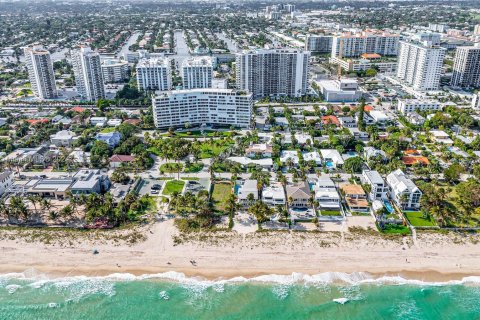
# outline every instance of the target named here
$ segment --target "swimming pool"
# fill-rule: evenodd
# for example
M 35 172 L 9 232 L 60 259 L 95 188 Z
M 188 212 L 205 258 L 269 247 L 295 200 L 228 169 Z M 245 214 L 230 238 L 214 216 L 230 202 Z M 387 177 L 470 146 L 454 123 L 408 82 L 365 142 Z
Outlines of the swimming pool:
M 326 161 L 325 167 L 326 166 L 328 168 L 334 168 L 335 166 L 333 162 L 331 161 Z
M 392 213 L 394 211 L 393 207 L 389 201 L 388 200 L 384 200 L 383 202 L 385 207 L 389 213 Z

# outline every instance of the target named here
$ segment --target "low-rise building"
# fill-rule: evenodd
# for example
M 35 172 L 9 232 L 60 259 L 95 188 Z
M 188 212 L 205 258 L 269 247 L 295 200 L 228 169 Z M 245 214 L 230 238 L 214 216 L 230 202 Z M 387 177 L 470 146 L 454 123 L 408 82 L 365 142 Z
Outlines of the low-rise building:
M 454 143 L 452 139 L 450 139 L 449 135 L 445 132 L 441 130 L 430 130 L 429 132 L 435 142 L 451 146 Z
M 96 140 L 98 141 L 102 141 L 108 144 L 110 146 L 109 147 L 113 148 L 119 145 L 122 137 L 120 133 L 116 131 L 112 132 L 104 133 L 98 133 L 96 136 Z
M 340 123 L 340 125 L 344 128 L 353 128 L 357 127 L 357 124 L 355 118 L 348 116 L 344 116 L 346 117 L 339 117 L 338 119 Z
M 409 179 L 401 169 L 397 169 L 389 174 L 386 179 L 386 181 L 389 186 L 390 193 L 390 197 L 395 201 L 397 205 L 403 209 L 409 209 L 418 210 L 420 207 L 420 201 L 422 194 L 421 190 L 419 189 L 411 179 Z
M 358 88 L 358 82 L 353 79 L 342 79 L 340 80 L 323 80 L 317 81 L 320 91 L 324 98 L 328 102 L 354 102 L 359 100 L 362 95 L 361 91 Z
M 237 198 L 239 203 L 244 206 L 251 205 L 254 201 L 258 200 L 258 191 L 257 180 L 246 180 L 244 181 L 240 181 L 237 185 Z M 249 200 L 249 195 L 252 194 L 253 198 L 253 200 Z
M 90 124 L 95 126 L 99 126 L 101 127 L 105 126 L 107 122 L 107 118 L 105 117 L 91 117 L 90 120 Z
M 317 181 L 314 187 L 315 196 L 315 200 L 318 204 L 320 210 L 324 209 L 325 210 L 340 209 L 340 196 L 333 181 L 327 176 L 321 176 Z
M 135 157 L 130 155 L 119 155 L 115 154 L 110 157 L 109 162 L 110 168 L 118 168 L 122 166 L 122 164 L 125 165 L 127 165 L 131 163 L 135 160 Z
M 431 100 L 409 99 L 398 99 L 397 110 L 403 114 L 406 115 L 413 112 L 424 111 L 441 111 L 443 107 L 439 101 L 435 100 Z
M 305 208 L 309 206 L 309 200 L 311 197 L 311 193 L 309 184 L 305 181 L 292 185 L 286 185 L 286 191 L 289 202 L 289 207 L 300 208 Z
M 359 212 L 368 212 L 369 206 L 366 193 L 360 185 L 347 184 L 340 186 L 345 199 L 345 201 L 350 211 Z
M 294 165 L 298 165 L 299 163 L 299 159 L 298 152 L 295 150 L 282 150 L 280 156 L 280 162 L 284 165 L 285 165 L 291 161 Z
M 362 175 L 363 180 L 366 184 L 370 185 L 370 191 L 368 195 L 371 200 L 380 200 L 387 199 L 388 187 L 385 182 L 381 176 L 377 171 L 371 170 L 363 170 Z
M 374 121 L 374 123 L 378 126 L 382 128 L 384 128 L 392 122 L 392 119 L 388 115 L 381 111 L 374 110 L 369 112 L 370 118 L 371 116 Z
M 0 172 L 0 196 L 2 196 L 5 192 L 7 190 L 12 186 L 13 182 L 13 175 L 12 171 L 8 170 L 4 170 L 1 174 Z
M 262 201 L 267 204 L 273 206 L 280 205 L 284 205 L 286 204 L 286 200 L 285 193 L 283 186 L 279 183 L 273 183 L 269 185 L 271 186 L 265 186 L 262 191 Z
M 320 149 L 320 153 L 323 159 L 324 164 L 327 169 L 335 168 L 338 167 L 342 167 L 344 163 L 344 161 L 340 153 L 335 149 Z
M 305 162 L 310 162 L 310 161 L 314 162 L 317 166 L 320 166 L 322 163 L 322 159 L 320 155 L 317 151 L 313 151 L 311 152 L 306 152 L 302 154 Z
M 272 146 L 268 144 L 264 143 L 260 144 L 252 144 L 244 150 L 247 156 L 247 157 L 251 157 L 251 158 L 259 156 L 262 157 L 271 157 L 272 155 Z
M 78 140 L 78 137 L 74 134 L 76 133 L 66 130 L 62 130 L 53 135 L 50 136 L 51 143 L 56 146 L 59 147 L 71 147 L 76 140 Z

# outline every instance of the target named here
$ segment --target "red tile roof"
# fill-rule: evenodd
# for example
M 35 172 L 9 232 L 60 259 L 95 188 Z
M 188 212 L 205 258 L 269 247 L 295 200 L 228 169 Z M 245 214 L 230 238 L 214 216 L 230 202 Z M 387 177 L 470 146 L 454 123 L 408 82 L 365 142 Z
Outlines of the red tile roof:
M 77 112 L 77 113 L 81 113 L 86 110 L 86 109 L 79 106 L 76 106 L 72 108 L 71 107 L 70 111 Z
M 337 126 L 340 126 L 340 123 L 337 117 L 335 116 L 323 116 L 322 115 L 321 120 L 324 125 L 333 124 Z
M 410 166 L 416 164 L 429 165 L 429 161 L 427 157 L 421 156 L 403 156 L 401 160 L 406 166 Z
M 137 125 L 141 123 L 141 120 L 139 119 L 128 119 L 123 122 L 125 123 L 131 124 L 133 125 Z
M 133 156 L 129 155 L 112 155 L 110 158 L 110 162 L 129 162 L 134 161 L 135 158 Z
M 47 123 L 51 120 L 44 118 L 40 119 L 30 119 L 26 120 L 26 122 L 32 125 L 34 125 L 40 123 Z

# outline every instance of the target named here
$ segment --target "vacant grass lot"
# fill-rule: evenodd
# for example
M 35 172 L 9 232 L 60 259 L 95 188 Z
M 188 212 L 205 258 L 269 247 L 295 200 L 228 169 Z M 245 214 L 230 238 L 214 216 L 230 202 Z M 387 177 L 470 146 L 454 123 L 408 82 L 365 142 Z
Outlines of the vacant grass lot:
M 171 180 L 167 182 L 165 186 L 162 194 L 165 195 L 170 195 L 175 192 L 181 193 L 182 192 L 185 181 L 181 180 Z
M 222 213 L 225 211 L 226 203 L 227 199 L 231 192 L 232 188 L 232 187 L 231 183 L 216 183 L 213 187 L 212 196 L 211 200 L 213 204 L 215 211 Z
M 409 221 L 413 226 L 419 227 L 423 227 L 438 226 L 432 217 L 426 218 L 424 218 L 423 213 L 418 211 L 405 211 L 404 214 Z

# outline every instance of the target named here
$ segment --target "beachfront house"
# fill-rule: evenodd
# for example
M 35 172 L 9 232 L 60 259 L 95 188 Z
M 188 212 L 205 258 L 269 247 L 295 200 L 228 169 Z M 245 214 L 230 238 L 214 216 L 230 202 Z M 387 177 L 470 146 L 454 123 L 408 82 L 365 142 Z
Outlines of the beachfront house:
M 286 203 L 286 199 L 284 190 L 283 186 L 279 183 L 271 183 L 270 186 L 265 186 L 262 191 L 262 201 L 267 204 L 272 206 L 281 205 L 285 205 Z
M 368 194 L 370 201 L 376 200 L 380 200 L 387 199 L 388 187 L 384 180 L 378 172 L 374 170 L 363 170 L 362 175 L 362 179 L 364 183 L 370 186 L 370 191 Z
M 345 184 L 341 186 L 341 190 L 344 196 L 345 201 L 350 211 L 357 212 L 369 212 L 369 205 L 367 199 L 367 195 L 363 189 L 360 185 L 352 184 Z
M 13 175 L 12 171 L 8 170 L 4 170 L 4 171 L 0 173 L 0 196 L 1 196 L 12 186 L 13 182 Z
M 419 189 L 411 179 L 409 179 L 401 169 L 397 169 L 389 174 L 386 179 L 387 185 L 388 183 L 391 198 L 395 201 L 398 206 L 404 209 L 409 209 L 418 210 L 420 207 L 420 201 L 422 194 L 421 190 Z
M 248 179 L 250 180 L 238 181 L 237 184 L 237 195 L 238 203 L 244 206 L 246 206 L 251 205 L 254 201 L 258 200 L 258 191 L 257 180 L 252 180 Z
M 340 205 L 340 196 L 333 181 L 327 176 L 320 176 L 316 182 L 313 189 L 315 193 L 315 200 L 318 204 L 320 210 L 324 209 L 325 210 L 339 209 Z
M 305 181 L 299 183 L 291 185 L 287 185 L 286 188 L 287 197 L 288 203 L 290 207 L 301 208 L 305 208 L 309 206 L 309 200 L 311 196 L 310 185 Z

